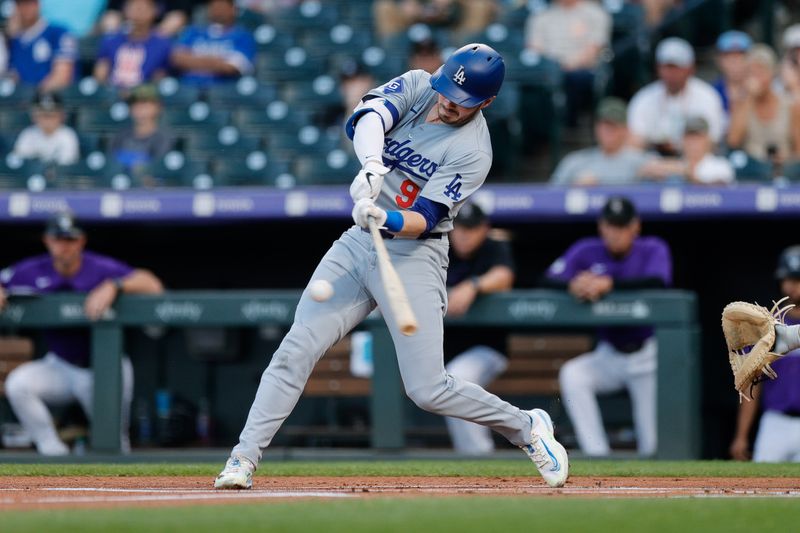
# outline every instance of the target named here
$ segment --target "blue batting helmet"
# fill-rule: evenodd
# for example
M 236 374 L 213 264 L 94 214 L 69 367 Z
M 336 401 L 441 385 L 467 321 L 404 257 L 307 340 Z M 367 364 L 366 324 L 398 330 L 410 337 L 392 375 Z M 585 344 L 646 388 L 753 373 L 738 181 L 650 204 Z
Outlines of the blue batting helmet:
M 430 81 L 432 88 L 452 102 L 464 107 L 471 108 L 498 94 L 504 78 L 505 66 L 502 56 L 496 51 L 487 45 L 478 43 L 473 43 L 464 46 L 453 52 L 443 65 L 432 75 Z

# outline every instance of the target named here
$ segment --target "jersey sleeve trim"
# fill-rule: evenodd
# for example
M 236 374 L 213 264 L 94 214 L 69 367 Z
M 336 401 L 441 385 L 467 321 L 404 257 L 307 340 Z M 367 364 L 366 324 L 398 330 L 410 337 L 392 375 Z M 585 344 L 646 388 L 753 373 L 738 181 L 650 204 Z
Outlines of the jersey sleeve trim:
M 390 102 L 383 98 L 373 98 L 365 101 L 355 110 L 348 120 L 345 126 L 345 130 L 348 138 L 352 140 L 354 135 L 356 123 L 360 117 L 369 112 L 376 112 L 381 118 L 383 125 L 384 133 L 392 129 L 399 119 L 399 113 L 396 107 Z

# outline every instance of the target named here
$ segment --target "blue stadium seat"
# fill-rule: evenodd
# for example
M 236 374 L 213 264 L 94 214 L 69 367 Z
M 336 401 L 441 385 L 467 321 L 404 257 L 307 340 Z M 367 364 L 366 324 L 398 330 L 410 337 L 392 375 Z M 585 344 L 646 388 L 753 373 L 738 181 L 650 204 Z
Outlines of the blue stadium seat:
M 365 49 L 372 44 L 372 35 L 368 32 L 362 31 L 355 27 L 342 23 L 338 23 L 330 28 L 312 32 L 308 32 L 300 41 L 304 48 L 314 53 L 320 54 L 338 54 L 345 53 L 353 55 L 358 55 Z
M 506 56 L 517 55 L 525 46 L 525 41 L 524 30 L 516 26 L 508 26 L 502 23 L 496 22 L 488 26 L 482 31 L 465 39 L 466 42 L 481 42 L 486 44 L 498 51 L 501 55 Z
M 322 109 L 341 104 L 342 98 L 338 90 L 339 84 L 338 80 L 326 74 L 322 74 L 309 81 L 287 82 L 283 84 L 283 89 L 281 92 L 282 99 L 292 106 L 299 106 L 311 109 Z
M 295 45 L 294 35 L 282 28 L 278 28 L 270 23 L 263 23 L 256 27 L 253 31 L 254 40 L 256 41 L 257 51 L 267 53 L 281 53 Z
M 793 183 L 800 183 L 800 160 L 792 160 L 784 164 L 783 169 L 783 174 L 786 179 Z
M 390 49 L 378 46 L 370 46 L 362 52 L 360 59 L 375 79 L 377 84 L 382 84 L 399 75 L 407 70 L 407 52 Z
M 21 130 L 33 124 L 30 112 L 26 107 L 8 107 L 0 108 L 0 127 L 4 133 L 12 133 L 16 136 Z
M 227 157 L 214 160 L 212 164 L 212 174 L 215 186 L 247 186 L 270 185 L 274 183 L 278 176 L 287 173 L 289 168 L 287 163 L 272 158 L 264 150 L 254 150 L 242 158 L 231 158 Z

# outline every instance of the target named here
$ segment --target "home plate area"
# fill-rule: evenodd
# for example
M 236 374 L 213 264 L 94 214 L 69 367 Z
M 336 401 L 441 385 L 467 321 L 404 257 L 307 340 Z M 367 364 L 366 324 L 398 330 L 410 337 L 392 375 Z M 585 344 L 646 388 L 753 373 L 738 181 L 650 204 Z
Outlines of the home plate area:
M 280 477 L 255 476 L 253 489 L 245 491 L 216 491 L 211 488 L 213 480 L 205 477 L 78 477 L 5 477 L 0 488 L 0 509 L 16 509 L 62 507 L 97 507 L 167 505 L 273 501 L 293 499 L 334 499 L 380 497 L 483 496 L 520 496 L 602 498 L 788 497 L 793 498 L 800 496 L 800 478 L 681 478 L 645 477 L 573 477 L 564 488 L 554 489 L 545 486 L 541 480 L 524 477 Z

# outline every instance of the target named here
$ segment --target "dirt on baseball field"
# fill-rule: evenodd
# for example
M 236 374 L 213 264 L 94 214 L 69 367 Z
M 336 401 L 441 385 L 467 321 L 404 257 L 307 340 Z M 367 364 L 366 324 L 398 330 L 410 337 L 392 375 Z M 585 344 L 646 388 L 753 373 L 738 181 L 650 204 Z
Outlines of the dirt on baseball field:
M 293 499 L 362 498 L 370 497 L 503 496 L 533 496 L 558 498 L 681 497 L 771 496 L 800 497 L 800 478 L 676 478 L 652 477 L 572 477 L 564 488 L 550 489 L 539 479 L 527 477 L 277 477 L 255 476 L 252 491 L 213 491 L 213 479 L 204 477 L 4 477 L 0 483 L 0 510 L 25 509 L 195 505 L 212 503 L 285 501 Z

